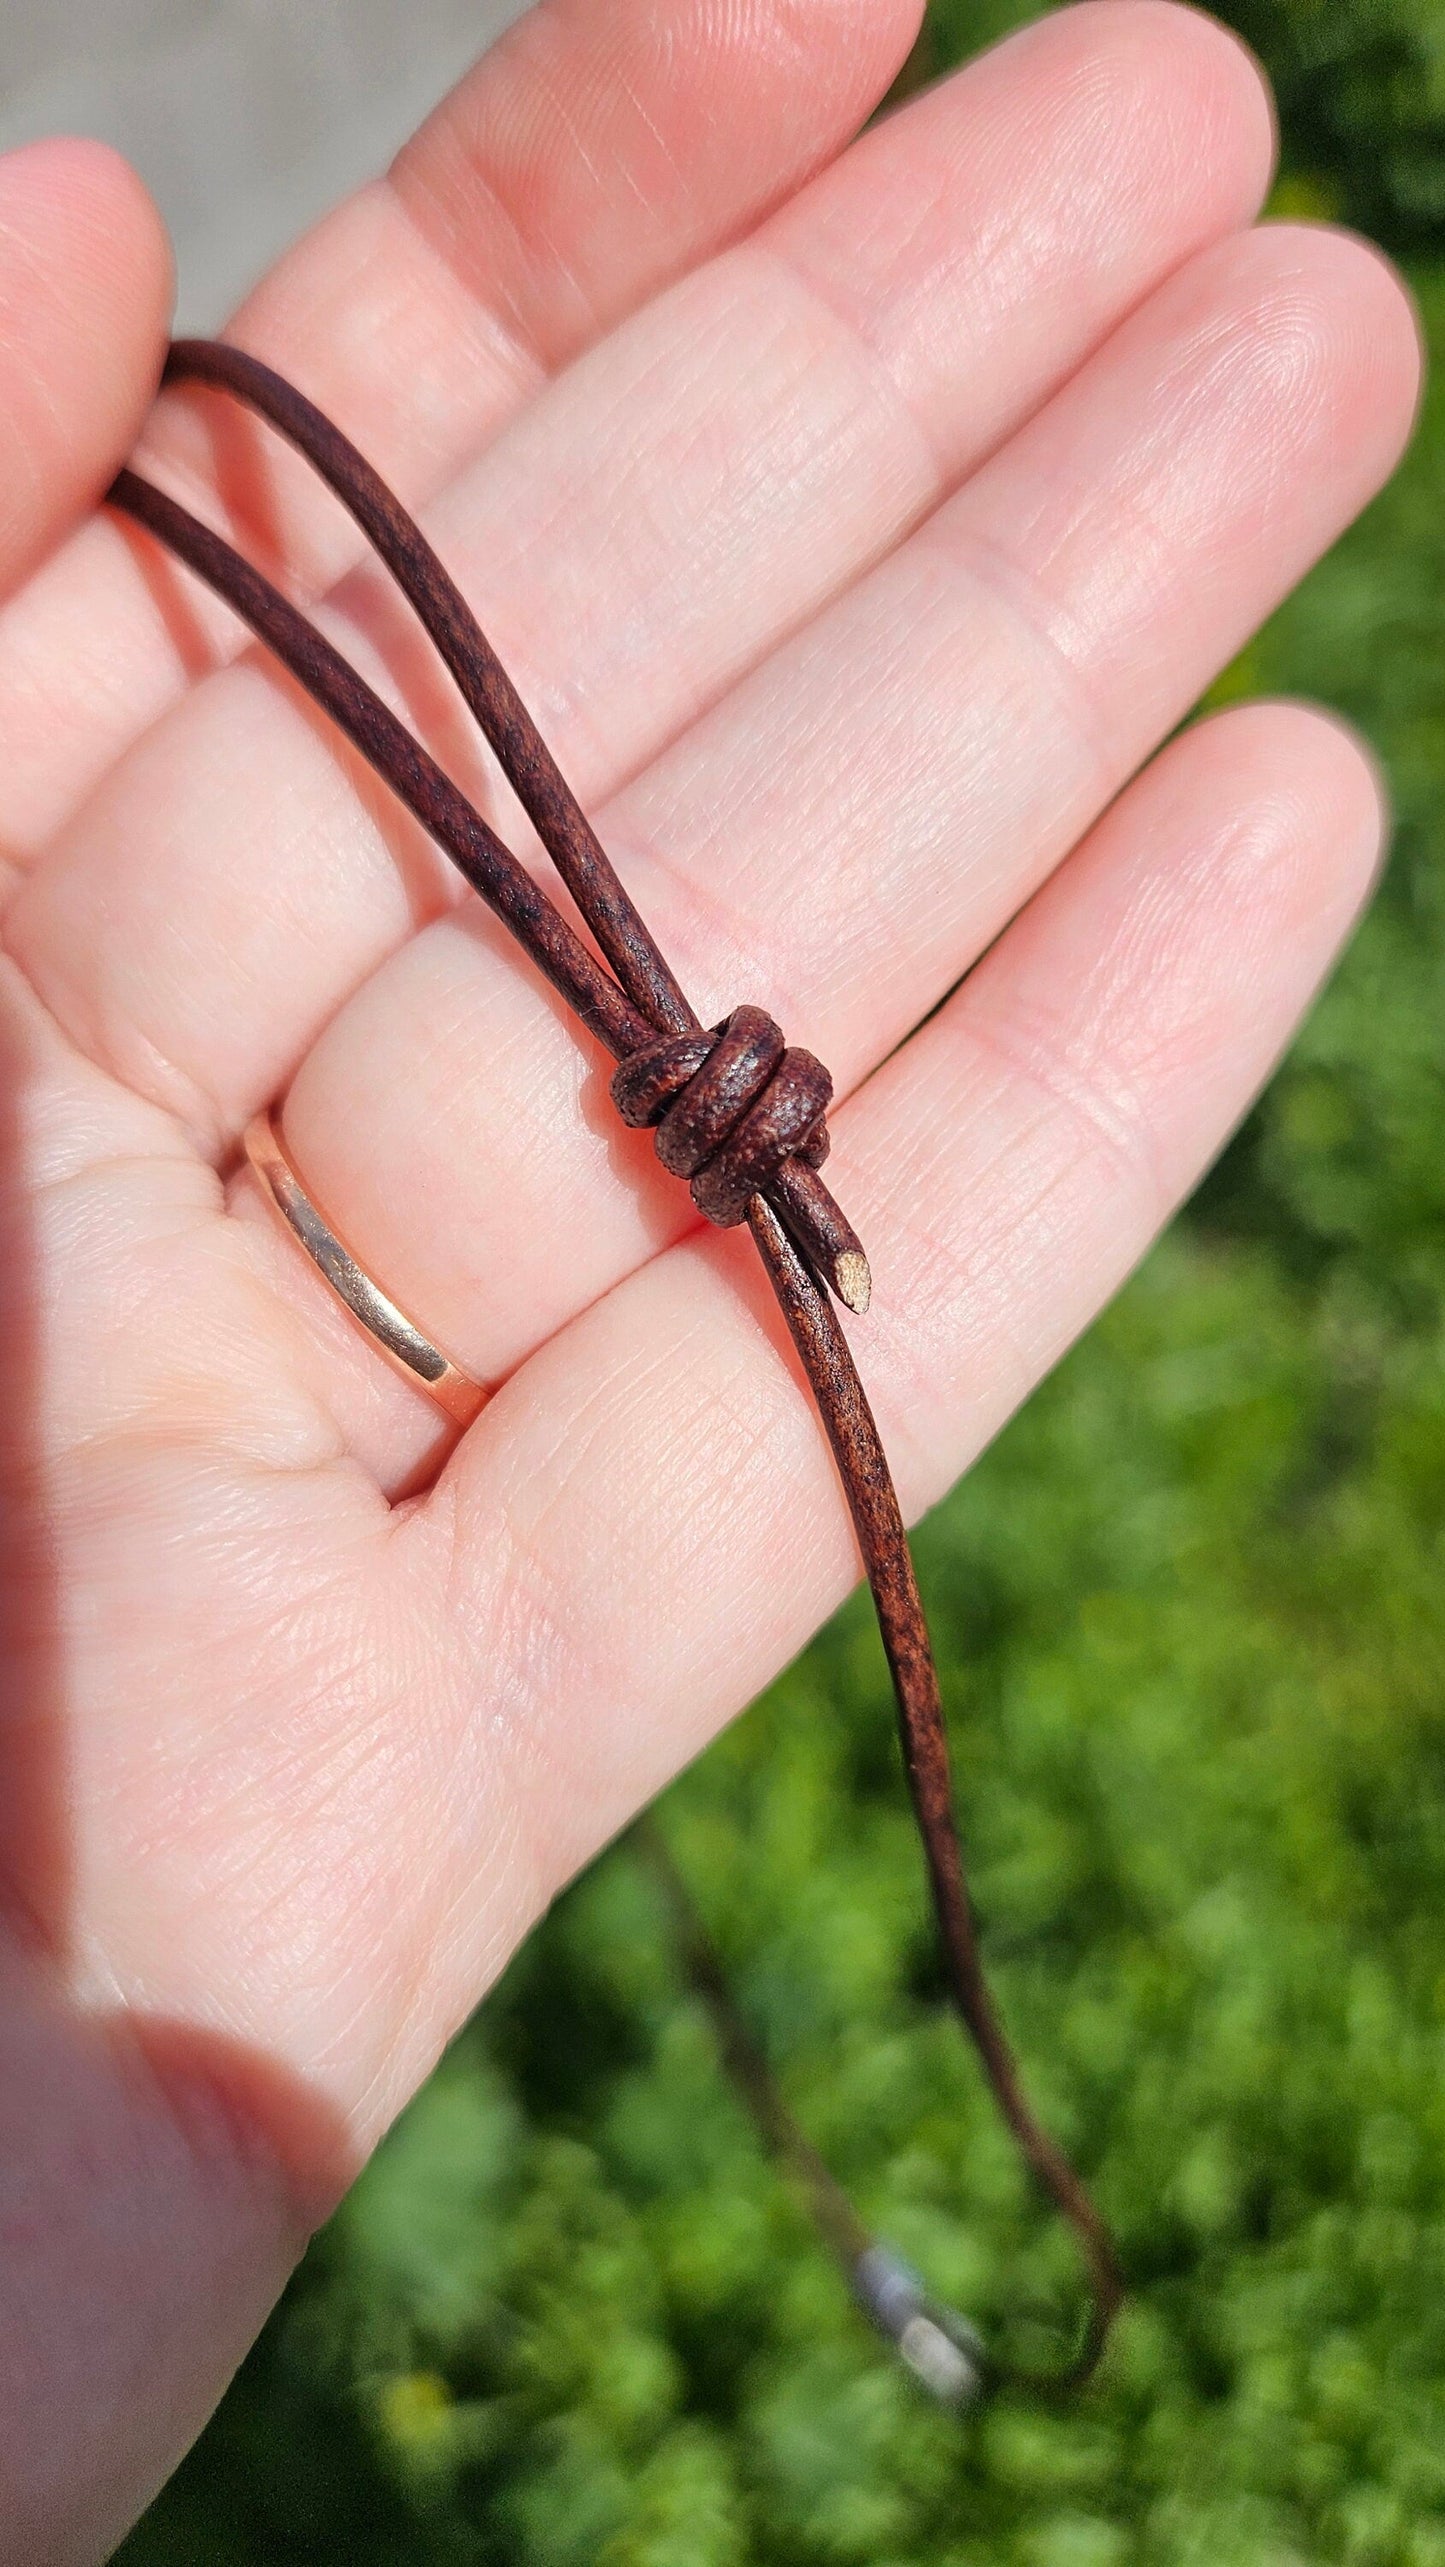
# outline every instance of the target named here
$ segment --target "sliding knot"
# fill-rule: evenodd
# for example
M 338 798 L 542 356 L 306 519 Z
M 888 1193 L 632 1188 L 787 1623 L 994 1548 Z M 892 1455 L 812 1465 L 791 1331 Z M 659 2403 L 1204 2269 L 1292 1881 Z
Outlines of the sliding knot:
M 763 1010 L 744 1004 L 711 1030 L 662 1037 L 624 1060 L 611 1082 L 611 1094 L 625 1122 L 634 1127 L 656 1126 L 656 1153 L 670 1172 L 689 1180 L 694 1205 L 712 1222 L 725 1228 L 742 1222 L 750 1200 L 794 1157 L 816 1170 L 827 1156 L 829 1142 L 824 1115 L 833 1090 L 830 1074 L 808 1051 L 786 1047 L 780 1028 Z

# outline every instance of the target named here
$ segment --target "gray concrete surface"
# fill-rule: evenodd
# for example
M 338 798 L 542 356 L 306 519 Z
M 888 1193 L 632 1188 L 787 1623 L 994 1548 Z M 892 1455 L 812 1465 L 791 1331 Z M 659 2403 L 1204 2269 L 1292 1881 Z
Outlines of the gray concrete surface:
M 204 330 L 216 326 L 279 249 L 337 196 L 384 165 L 412 127 L 522 5 L 522 0 L 210 0 L 0 0 L 0 148 L 61 130 L 95 135 L 121 148 L 143 172 L 170 224 L 178 253 L 180 327 Z

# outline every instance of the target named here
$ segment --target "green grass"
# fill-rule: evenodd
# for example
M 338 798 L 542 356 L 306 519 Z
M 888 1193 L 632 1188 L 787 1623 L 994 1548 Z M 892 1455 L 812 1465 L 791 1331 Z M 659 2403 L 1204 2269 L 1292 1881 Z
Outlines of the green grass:
M 622 1847 L 567 1896 L 393 2134 L 310 2256 L 211 2429 L 123 2553 L 125 2567 L 271 2562 L 507 2562 L 507 2567 L 1199 2567 L 1445 2567 L 1445 1090 L 1445 405 L 1435 399 L 1408 468 L 1220 689 L 1309 691 L 1343 707 L 1377 744 L 1399 804 L 1399 842 L 1380 902 L 1269 1094 L 1168 1241 L 921 1536 L 989 1952 L 1039 2100 L 1118 2224 L 1136 2291 L 1105 2379 L 1070 2413 L 1005 2399 L 961 2430 L 929 2410 L 879 2353 L 720 2079 L 707 2027 L 681 1987 L 646 1877 Z M 799 2111 L 876 2222 L 958 2302 L 993 2321 L 1070 2284 L 1068 2250 L 1026 2192 L 960 2042 L 941 2011 L 878 1642 L 858 1602 L 670 1796 L 666 1819 Z M 1282 74 L 1291 180 L 1411 254 L 1430 336 L 1445 343 L 1445 152 L 1434 156 L 1444 11 L 1305 0 L 1237 13 Z M 984 30 L 982 8 L 940 11 L 945 47 Z

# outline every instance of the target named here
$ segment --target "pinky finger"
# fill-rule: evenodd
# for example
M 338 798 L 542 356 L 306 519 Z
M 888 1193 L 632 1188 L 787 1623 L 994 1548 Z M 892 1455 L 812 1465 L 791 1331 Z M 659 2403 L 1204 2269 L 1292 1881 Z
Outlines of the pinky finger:
M 1334 962 L 1375 882 L 1387 821 L 1381 780 L 1367 750 L 1344 725 L 1305 704 L 1265 701 L 1224 713 L 1184 733 L 1127 790 L 952 999 L 859 1100 L 859 1187 L 886 1198 L 880 1215 L 895 1291 L 881 1291 L 887 1344 L 875 1347 L 905 1500 L 914 1515 L 958 1475 L 1124 1280 L 1250 1108 Z M 929 1398 L 921 1403 L 903 1387 L 925 1346 Z
M 1225 714 L 1183 736 L 1125 793 L 948 1003 L 846 1106 L 835 1124 L 839 1192 L 873 1254 L 874 1315 L 852 1334 L 909 1514 L 916 1515 L 955 1479 L 1124 1279 L 1250 1103 L 1334 957 L 1372 883 L 1383 829 L 1379 782 L 1355 740 L 1308 708 L 1270 703 Z M 522 1902 L 538 1906 L 790 1658 L 858 1574 L 844 1508 L 825 1443 L 748 1264 L 714 1233 L 660 1255 L 553 1340 L 508 1385 L 464 1443 L 408 1538 L 446 1541 L 459 1636 L 510 1635 L 490 1664 L 517 1753 L 504 1782 L 536 1865 Z M 532 1913 L 473 1914 L 445 2013 L 464 2011 L 481 1957 L 518 1939 Z M 508 1563 L 525 1562 L 526 1611 L 507 1595 Z M 457 1846 L 464 1876 L 478 1850 Z

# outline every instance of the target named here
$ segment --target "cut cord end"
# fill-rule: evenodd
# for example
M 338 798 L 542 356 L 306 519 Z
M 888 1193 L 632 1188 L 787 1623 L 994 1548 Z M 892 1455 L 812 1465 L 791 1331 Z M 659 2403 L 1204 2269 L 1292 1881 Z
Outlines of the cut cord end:
M 838 1296 L 851 1311 L 860 1316 L 867 1314 L 871 1299 L 871 1274 L 867 1256 L 860 1250 L 845 1251 L 838 1256 L 834 1266 L 833 1281 Z

